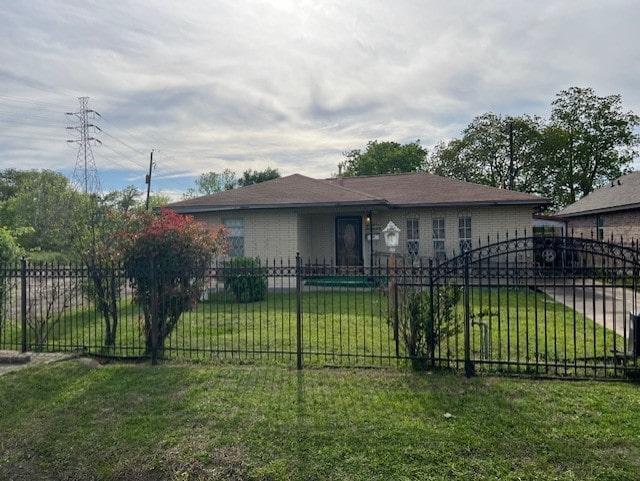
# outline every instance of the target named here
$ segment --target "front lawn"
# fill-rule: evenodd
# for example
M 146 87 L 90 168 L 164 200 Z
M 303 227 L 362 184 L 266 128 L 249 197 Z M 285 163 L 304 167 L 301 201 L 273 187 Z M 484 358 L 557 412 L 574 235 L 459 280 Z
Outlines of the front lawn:
M 417 373 L 401 370 L 290 370 L 282 367 L 163 363 L 159 366 L 107 364 L 103 367 L 83 359 L 47 366 L 30 368 L 0 377 L 0 479 L 17 480 L 355 480 L 625 480 L 640 479 L 640 398 L 637 385 L 620 383 L 571 382 L 479 377 L 470 379 L 439 373 Z

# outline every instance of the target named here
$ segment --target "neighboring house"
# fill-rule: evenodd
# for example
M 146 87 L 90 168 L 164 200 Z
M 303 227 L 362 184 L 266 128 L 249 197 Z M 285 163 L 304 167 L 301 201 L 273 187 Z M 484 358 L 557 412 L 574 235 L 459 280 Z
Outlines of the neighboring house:
M 610 240 L 627 242 L 640 239 L 640 172 L 633 172 L 617 179 L 594 191 L 556 213 L 555 217 L 562 219 L 566 224 L 566 232 L 570 236 L 591 238 L 599 240 Z
M 411 257 L 444 258 L 476 246 L 479 238 L 484 243 L 509 236 L 531 234 L 533 208 L 548 203 L 545 199 L 532 195 L 454 180 L 425 173 L 402 174 L 356 177 L 342 177 L 320 180 L 297 174 L 214 194 L 173 203 L 165 207 L 210 223 L 227 225 L 230 237 L 230 256 L 258 256 L 263 259 L 289 261 L 299 252 L 305 262 L 334 264 L 340 266 L 368 266 L 387 251 L 381 232 L 390 220 L 401 230 L 398 254 Z

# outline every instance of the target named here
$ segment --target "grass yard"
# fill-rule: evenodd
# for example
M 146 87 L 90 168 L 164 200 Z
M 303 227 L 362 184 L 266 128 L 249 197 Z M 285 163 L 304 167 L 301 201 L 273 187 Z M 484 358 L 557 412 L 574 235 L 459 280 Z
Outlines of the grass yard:
M 504 370 L 522 370 L 522 365 L 528 363 L 531 371 L 544 375 L 575 374 L 586 377 L 597 375 L 614 347 L 623 345 L 622 339 L 539 292 L 529 289 L 472 287 L 469 294 L 471 323 L 470 340 L 471 357 L 479 369 Z M 296 363 L 297 335 L 297 301 L 295 289 L 271 290 L 264 301 L 240 304 L 223 292 L 214 293 L 191 311 L 184 313 L 178 325 L 166 342 L 166 355 L 174 360 L 219 359 L 242 360 L 262 360 L 291 366 Z M 379 289 L 326 289 L 313 287 L 303 290 L 301 302 L 303 363 L 307 366 L 394 366 L 405 361 L 397 359 L 393 328 L 390 324 L 389 296 Z M 43 350 L 84 350 L 101 354 L 105 335 L 102 317 L 95 310 L 85 307 L 65 313 L 49 330 Z M 107 352 L 117 356 L 142 356 L 145 349 L 142 314 L 140 308 L 129 300 L 121 301 L 116 345 Z M 464 308 L 462 297 L 453 310 L 451 318 L 458 327 L 447 337 L 441 338 L 436 346 L 435 357 L 439 363 L 460 369 L 464 363 Z M 20 347 L 20 326 L 5 323 L 0 330 L 0 341 L 9 340 L 15 350 Z M 398 349 L 401 358 L 408 356 L 401 340 Z M 605 372 L 610 373 L 617 368 L 610 358 Z M 30 347 L 35 350 L 33 334 L 30 330 Z
M 159 366 L 110 364 L 102 366 L 84 359 L 16 371 L 0 378 L 0 480 L 398 480 L 640 480 L 640 386 L 622 383 L 576 382 L 477 377 L 472 379 L 440 373 L 417 373 L 401 370 L 294 370 L 270 366 L 163 363 Z
M 610 330 L 606 330 L 598 324 L 540 292 L 530 289 L 482 289 L 472 289 L 470 297 L 472 324 L 472 350 L 474 358 L 482 358 L 483 341 L 478 323 L 483 322 L 489 331 L 489 359 L 497 361 L 532 361 L 551 364 L 556 363 L 573 365 L 576 370 L 588 369 L 597 360 L 602 362 L 603 358 L 610 355 L 610 348 L 623 345 L 623 338 Z M 464 316 L 460 304 L 455 312 L 459 319 Z

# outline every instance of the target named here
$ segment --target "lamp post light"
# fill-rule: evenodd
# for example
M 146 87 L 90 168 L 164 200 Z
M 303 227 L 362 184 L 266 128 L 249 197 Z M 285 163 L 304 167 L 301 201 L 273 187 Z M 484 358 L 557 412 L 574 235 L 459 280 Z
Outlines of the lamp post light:
M 399 243 L 399 236 L 400 230 L 391 220 L 387 225 L 382 231 L 384 237 L 385 243 L 390 252 L 393 258 L 395 257 L 395 253 Z
M 399 332 L 398 311 L 396 274 L 396 251 L 399 244 L 400 230 L 391 220 L 382 231 L 386 245 L 390 252 L 389 265 L 389 289 L 390 309 L 393 314 L 394 337 L 396 350 L 396 356 L 399 357 Z

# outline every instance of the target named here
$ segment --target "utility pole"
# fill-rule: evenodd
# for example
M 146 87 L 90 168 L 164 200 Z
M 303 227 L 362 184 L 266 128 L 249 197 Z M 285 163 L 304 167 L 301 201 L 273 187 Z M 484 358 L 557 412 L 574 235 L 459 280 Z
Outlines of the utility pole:
M 514 157 L 514 140 L 513 121 L 510 121 L 509 124 L 509 169 L 508 190 L 515 190 L 515 175 L 514 170 L 515 166 Z
M 151 181 L 152 171 L 154 166 L 153 159 L 153 149 L 150 154 L 150 158 L 149 169 L 148 173 L 145 178 L 145 183 L 147 184 L 146 205 L 146 210 L 149 210 L 149 201 L 150 197 Z
M 72 178 L 72 185 L 80 189 L 86 194 L 97 194 L 101 189 L 99 178 L 92 151 L 91 142 L 101 144 L 100 140 L 92 135 L 96 131 L 101 132 L 100 128 L 91 122 L 96 116 L 100 117 L 99 113 L 88 108 L 88 103 L 89 97 L 79 97 L 80 108 L 75 112 L 67 112 L 66 115 L 75 118 L 78 123 L 73 126 L 67 127 L 67 130 L 72 130 L 76 132 L 76 138 L 72 140 L 67 140 L 68 143 L 76 143 L 79 147 L 75 166 Z

